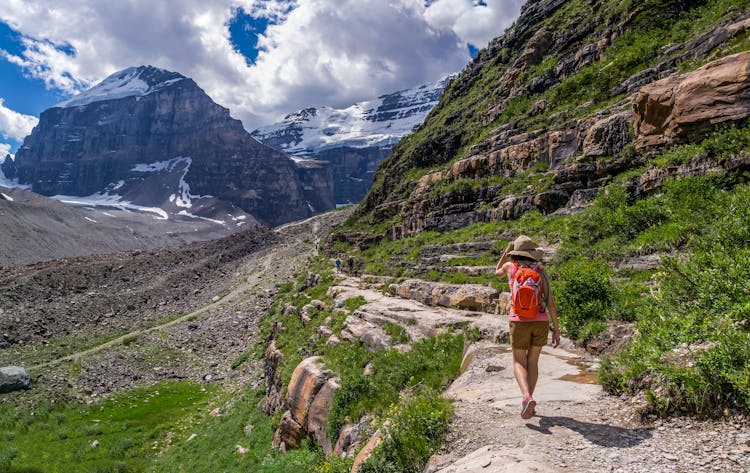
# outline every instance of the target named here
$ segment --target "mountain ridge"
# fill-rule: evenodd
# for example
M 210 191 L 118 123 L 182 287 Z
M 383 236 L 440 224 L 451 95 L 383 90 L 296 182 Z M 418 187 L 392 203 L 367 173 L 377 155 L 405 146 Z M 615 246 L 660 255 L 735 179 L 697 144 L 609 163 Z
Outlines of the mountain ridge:
M 310 159 L 331 164 L 334 183 L 334 199 L 337 204 L 350 204 L 360 201 L 369 189 L 375 169 L 390 152 L 394 144 L 402 137 L 421 124 L 425 116 L 436 104 L 445 86 L 454 76 L 449 76 L 435 82 L 383 95 L 374 100 L 362 101 L 343 109 L 328 107 L 309 107 L 287 115 L 282 122 L 258 128 L 251 133 L 259 141 L 289 154 L 295 159 Z

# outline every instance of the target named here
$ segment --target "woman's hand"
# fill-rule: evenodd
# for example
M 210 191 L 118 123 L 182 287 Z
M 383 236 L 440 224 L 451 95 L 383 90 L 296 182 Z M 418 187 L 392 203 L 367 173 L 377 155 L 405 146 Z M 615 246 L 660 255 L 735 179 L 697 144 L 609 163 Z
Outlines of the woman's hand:
M 561 340 L 560 331 L 558 327 L 554 327 L 553 329 L 552 336 L 552 345 L 555 349 L 556 348 L 560 345 Z

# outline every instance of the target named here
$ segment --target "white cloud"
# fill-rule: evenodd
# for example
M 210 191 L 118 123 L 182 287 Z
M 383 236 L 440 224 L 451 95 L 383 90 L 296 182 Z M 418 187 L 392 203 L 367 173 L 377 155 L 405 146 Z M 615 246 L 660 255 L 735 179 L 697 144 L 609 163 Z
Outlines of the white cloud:
M 4 143 L 0 143 L 0 163 L 1 165 L 4 161 L 7 155 L 10 154 L 11 145 L 9 144 Z
M 4 100 L 0 97 L 0 135 L 7 139 L 20 141 L 29 134 L 38 121 L 37 117 L 21 114 L 4 106 Z M 3 152 L 0 147 L 0 157 L 4 158 L 8 151 Z
M 486 46 L 489 41 L 503 32 L 516 19 L 525 0 L 485 0 L 481 2 L 474 0 L 434 0 L 427 8 L 424 16 L 429 24 L 436 28 L 447 28 L 452 30 L 463 40 L 474 45 L 479 48 Z
M 189 75 L 217 102 L 225 106 L 250 129 L 306 106 L 322 105 L 343 106 L 388 92 L 428 82 L 461 69 L 469 60 L 466 42 L 482 47 L 492 37 L 501 34 L 517 15 L 519 0 L 486 0 L 486 6 L 477 6 L 470 0 L 438 0 L 427 4 L 422 0 L 184 0 L 105 2 L 94 0 L 69 0 L 62 4 L 57 0 L 6 0 L 0 18 L 23 36 L 24 52 L 18 56 L 0 50 L 4 58 L 23 68 L 28 75 L 44 80 L 48 87 L 70 93 L 89 87 L 117 70 L 147 63 Z M 249 65 L 230 41 L 228 25 L 239 8 L 275 21 L 258 41 L 261 50 L 255 64 Z

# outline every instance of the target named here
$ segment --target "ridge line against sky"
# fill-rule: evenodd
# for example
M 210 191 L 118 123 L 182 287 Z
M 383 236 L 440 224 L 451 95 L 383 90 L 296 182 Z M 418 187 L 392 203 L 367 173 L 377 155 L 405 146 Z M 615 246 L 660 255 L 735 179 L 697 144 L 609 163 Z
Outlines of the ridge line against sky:
M 36 123 L 38 115 L 47 108 L 98 83 L 113 72 L 129 67 L 147 64 L 188 75 L 218 103 L 229 108 L 248 130 L 277 121 L 284 115 L 311 106 L 343 107 L 387 93 L 434 81 L 464 68 L 472 53 L 500 34 L 515 21 L 525 0 L 180 0 L 109 2 L 94 0 L 7 0 L 0 12 L 0 156 L 14 152 Z

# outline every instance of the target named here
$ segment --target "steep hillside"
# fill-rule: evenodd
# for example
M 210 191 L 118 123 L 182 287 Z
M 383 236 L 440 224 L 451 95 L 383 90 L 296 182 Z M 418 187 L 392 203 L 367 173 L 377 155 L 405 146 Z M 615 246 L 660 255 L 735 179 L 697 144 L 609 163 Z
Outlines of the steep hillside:
M 450 85 L 422 127 L 401 141 L 376 174 L 374 186 L 357 215 L 372 224 L 391 220 L 394 235 L 459 228 L 467 223 L 514 219 L 530 209 L 550 213 L 562 207 L 582 205 L 620 173 L 644 166 L 649 156 L 674 143 L 690 141 L 717 122 L 741 120 L 747 113 L 712 120 L 709 112 L 700 117 L 687 117 L 690 127 L 660 143 L 640 135 L 649 131 L 634 127 L 644 112 L 631 104 L 642 87 L 659 79 L 687 72 L 718 58 L 747 49 L 748 14 L 745 1 L 688 2 L 665 0 L 629 2 L 544 0 L 527 2 L 518 21 L 502 36 L 492 41 Z M 722 102 L 715 97 L 707 97 L 702 106 L 706 111 Z M 741 72 L 744 62 L 740 59 L 735 68 Z
M 608 390 L 647 400 L 643 413 L 685 412 L 711 416 L 750 409 L 748 306 L 750 218 L 747 214 L 747 172 L 750 168 L 750 51 L 748 2 L 739 0 L 689 1 L 655 0 L 634 2 L 545 0 L 528 2 L 513 27 L 492 42 L 450 85 L 422 126 L 401 141 L 376 173 L 374 186 L 345 228 L 338 230 L 329 241 L 332 254 L 359 251 L 366 271 L 377 274 L 504 287 L 492 270 L 508 240 L 520 234 L 530 235 L 543 245 L 565 333 L 596 355 L 606 355 L 599 378 Z

